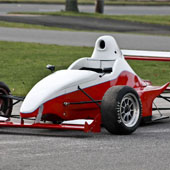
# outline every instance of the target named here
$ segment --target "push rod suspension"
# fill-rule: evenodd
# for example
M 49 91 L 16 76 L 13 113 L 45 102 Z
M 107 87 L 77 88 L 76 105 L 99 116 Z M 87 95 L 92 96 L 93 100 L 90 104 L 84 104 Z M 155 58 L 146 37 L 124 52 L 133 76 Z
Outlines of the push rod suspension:
M 82 89 L 81 90 L 80 86 L 78 86 L 78 89 L 90 99 L 100 108 L 100 106 L 98 102 L 96 101 L 89 95 Z
M 83 101 L 79 102 L 64 102 L 64 104 L 65 106 L 70 105 L 84 104 L 95 103 L 92 101 Z M 102 101 L 100 100 L 95 100 L 95 102 L 100 103 Z
M 160 95 L 156 98 L 161 98 L 169 102 L 170 102 L 170 97 L 168 97 Z
M 9 95 L 0 95 L 0 97 L 4 98 L 8 98 L 20 101 L 23 101 L 25 97 L 20 97 Z

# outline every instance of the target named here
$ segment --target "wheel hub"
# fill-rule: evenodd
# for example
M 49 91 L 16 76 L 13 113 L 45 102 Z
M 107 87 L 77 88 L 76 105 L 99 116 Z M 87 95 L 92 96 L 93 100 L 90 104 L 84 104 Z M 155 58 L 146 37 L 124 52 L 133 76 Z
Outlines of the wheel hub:
M 127 94 L 123 97 L 120 107 L 121 118 L 123 122 L 127 127 L 131 127 L 137 122 L 139 115 L 139 107 L 136 97 L 132 94 Z
M 130 110 L 129 106 L 126 106 L 125 109 L 125 113 L 130 112 Z

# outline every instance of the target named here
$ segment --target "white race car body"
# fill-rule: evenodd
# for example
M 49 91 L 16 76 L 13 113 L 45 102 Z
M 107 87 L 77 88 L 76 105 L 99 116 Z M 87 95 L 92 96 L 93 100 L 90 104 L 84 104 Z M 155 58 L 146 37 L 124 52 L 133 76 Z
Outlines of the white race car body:
M 135 89 L 140 97 L 142 104 L 143 108 L 143 112 L 142 116 L 147 117 L 152 115 L 152 103 L 155 98 L 167 88 L 168 84 L 162 87 L 154 87 L 150 84 L 140 79 L 140 78 L 133 70 L 129 65 L 125 59 L 114 38 L 110 36 L 101 36 L 96 42 L 95 48 L 91 57 L 89 58 L 82 58 L 76 61 L 66 70 L 57 71 L 54 73 L 43 79 L 34 86 L 28 94 L 25 99 L 21 107 L 20 114 L 22 118 L 35 117 L 39 114 L 41 106 L 43 108 L 41 111 L 43 121 L 44 120 L 63 120 L 84 119 L 91 118 L 95 119 L 96 116 L 100 114 L 100 109 L 98 106 L 103 97 L 105 93 L 110 87 L 120 85 L 129 86 Z M 96 104 L 95 102 L 91 102 L 91 98 L 99 102 Z

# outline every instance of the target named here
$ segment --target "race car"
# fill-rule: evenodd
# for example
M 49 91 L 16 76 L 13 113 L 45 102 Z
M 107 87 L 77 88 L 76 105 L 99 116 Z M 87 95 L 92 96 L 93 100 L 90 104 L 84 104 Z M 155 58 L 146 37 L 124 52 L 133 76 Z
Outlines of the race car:
M 112 36 L 102 36 L 97 39 L 94 50 L 91 57 L 81 58 L 70 65 L 68 69 L 54 72 L 54 66 L 48 65 L 48 67 L 53 73 L 43 79 L 36 84 L 24 98 L 12 96 L 8 87 L 4 83 L 0 82 L 0 106 L 1 118 L 0 127 L 15 127 L 38 128 L 68 129 L 75 130 L 82 130 L 86 132 L 101 132 L 101 126 L 104 126 L 111 134 L 130 134 L 137 129 L 141 122 L 145 123 L 153 121 L 153 102 L 155 98 L 161 95 L 164 91 L 168 89 L 169 82 L 160 87 L 152 86 L 151 82 L 141 79 L 133 70 L 125 59 L 170 61 L 170 53 L 166 52 L 153 52 L 124 50 L 120 50 L 116 41 Z M 20 110 L 20 117 L 21 121 L 19 124 L 11 121 L 9 118 L 11 117 L 12 107 L 14 104 L 12 100 L 23 101 Z M 35 118 L 34 122 L 30 124 L 25 124 L 24 119 Z M 161 114 L 158 119 L 169 118 Z M 164 100 L 169 100 L 169 98 L 161 96 Z M 155 108 L 159 111 L 161 109 Z

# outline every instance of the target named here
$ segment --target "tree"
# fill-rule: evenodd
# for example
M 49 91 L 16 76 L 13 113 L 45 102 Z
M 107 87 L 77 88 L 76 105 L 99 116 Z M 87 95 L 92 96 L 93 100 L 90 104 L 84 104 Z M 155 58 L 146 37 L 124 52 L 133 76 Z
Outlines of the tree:
M 104 0 L 95 0 L 95 12 L 98 13 L 103 13 L 104 11 Z
M 65 9 L 67 11 L 71 11 L 76 12 L 80 11 L 78 9 L 78 5 L 77 0 L 66 0 Z

